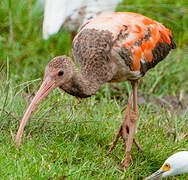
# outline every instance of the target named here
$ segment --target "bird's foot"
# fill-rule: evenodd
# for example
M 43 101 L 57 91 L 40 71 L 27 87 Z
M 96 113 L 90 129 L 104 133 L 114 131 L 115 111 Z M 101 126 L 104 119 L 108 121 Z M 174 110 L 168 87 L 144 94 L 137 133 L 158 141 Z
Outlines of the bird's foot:
M 126 129 L 124 127 L 123 129 L 123 124 L 122 124 L 115 137 L 114 141 L 113 141 L 111 146 L 108 152 L 109 153 L 114 149 L 116 145 L 119 138 L 122 137 L 123 140 L 126 146 L 127 139 L 126 135 L 128 134 L 129 130 L 128 125 Z M 135 138 L 133 138 L 133 142 L 134 142 L 138 149 L 138 151 L 143 151 L 141 147 L 138 142 L 137 142 Z
M 126 168 L 127 169 L 129 167 L 131 159 L 131 153 L 130 152 L 126 152 L 125 157 L 122 162 L 121 164 L 122 168 Z

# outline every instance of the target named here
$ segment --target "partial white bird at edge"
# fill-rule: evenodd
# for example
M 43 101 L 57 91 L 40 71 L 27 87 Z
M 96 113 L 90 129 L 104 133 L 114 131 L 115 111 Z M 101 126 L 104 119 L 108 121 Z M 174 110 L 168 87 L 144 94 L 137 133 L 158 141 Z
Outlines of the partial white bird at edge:
M 44 39 L 48 39 L 50 35 L 52 35 L 58 32 L 62 26 L 64 24 L 66 29 L 72 32 L 76 32 L 82 24 L 84 24 L 88 19 L 100 14 L 115 11 L 117 4 L 122 1 L 120 0 L 97 0 L 99 1 L 93 0 L 45 0 L 44 9 L 43 31 L 43 37 Z
M 158 179 L 170 176 L 180 175 L 181 174 L 188 173 L 188 151 L 180 151 L 182 152 L 178 152 L 169 157 L 164 163 L 161 168 L 150 176 L 145 179 L 146 180 Z

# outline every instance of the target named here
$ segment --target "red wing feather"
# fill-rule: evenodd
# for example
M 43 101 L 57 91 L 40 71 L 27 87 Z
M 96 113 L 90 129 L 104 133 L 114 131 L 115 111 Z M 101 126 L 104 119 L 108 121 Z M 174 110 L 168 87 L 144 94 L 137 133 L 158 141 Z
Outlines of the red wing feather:
M 171 31 L 161 24 L 140 14 L 129 12 L 117 12 L 103 15 L 102 15 L 90 20 L 82 29 L 96 29 L 101 31 L 106 30 L 111 32 L 114 38 L 116 50 L 119 46 L 119 52 L 125 50 L 131 54 L 129 57 L 132 61 L 130 68 L 134 71 L 140 71 L 144 73 L 149 69 L 153 67 L 160 61 L 165 58 L 171 49 L 175 48 L 175 44 L 172 38 Z M 125 60 L 126 62 L 126 58 L 122 58 Z M 120 55 L 125 54 L 124 52 Z

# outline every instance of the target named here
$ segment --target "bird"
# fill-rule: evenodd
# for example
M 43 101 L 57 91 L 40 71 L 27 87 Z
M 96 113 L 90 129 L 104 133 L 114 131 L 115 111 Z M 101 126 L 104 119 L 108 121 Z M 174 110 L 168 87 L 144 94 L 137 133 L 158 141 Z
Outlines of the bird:
M 188 151 L 180 151 L 170 156 L 164 163 L 161 168 L 150 176 L 145 179 L 146 180 L 159 179 L 170 176 L 179 175 L 184 173 L 188 173 Z
M 15 144 L 17 148 L 20 144 L 22 133 L 28 119 L 31 113 L 42 100 L 52 91 L 56 88 L 60 88 L 70 95 L 81 98 L 86 98 L 94 95 L 99 88 L 105 83 L 129 81 L 131 84 L 131 91 L 128 99 L 128 103 L 122 123 L 108 152 L 111 152 L 114 148 L 119 138 L 122 137 L 124 143 L 126 147 L 125 156 L 121 164 L 124 169 L 129 167 L 131 158 L 131 152 L 132 144 L 134 143 L 140 151 L 141 147 L 134 137 L 138 118 L 138 102 L 137 91 L 139 82 L 148 70 L 152 68 L 167 56 L 171 49 L 175 49 L 176 45 L 174 41 L 170 30 L 160 23 L 145 16 L 138 13 L 128 12 L 114 12 L 111 13 L 100 15 L 90 20 L 83 25 L 78 33 L 75 37 L 72 43 L 72 52 L 74 59 L 80 67 L 80 70 L 77 69 L 75 64 L 71 58 L 64 55 L 53 58 L 46 66 L 43 81 L 39 89 L 25 113 L 23 117 L 17 133 Z
M 74 37 L 78 28 L 89 19 L 98 15 L 102 13 L 110 12 L 114 11 L 117 5 L 121 0 L 70 0 L 45 0 L 44 3 L 44 9 L 43 30 L 43 39 L 48 39 L 50 35 L 56 34 L 58 32 L 62 25 L 65 25 L 65 28 L 72 33 L 72 37 Z

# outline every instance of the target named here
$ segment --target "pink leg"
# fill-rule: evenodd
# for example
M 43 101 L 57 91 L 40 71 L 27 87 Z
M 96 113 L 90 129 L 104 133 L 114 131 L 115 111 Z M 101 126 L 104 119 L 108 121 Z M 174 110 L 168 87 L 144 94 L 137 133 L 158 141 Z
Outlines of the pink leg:
M 120 136 L 122 137 L 126 145 L 126 149 L 125 158 L 122 163 L 122 166 L 126 168 L 128 168 L 130 163 L 131 157 L 131 153 L 132 143 L 134 142 L 138 149 L 141 150 L 142 150 L 140 146 L 136 140 L 135 140 L 134 136 L 136 128 L 136 124 L 138 117 L 137 97 L 137 93 L 138 81 L 134 81 L 130 84 L 132 84 L 132 90 L 130 96 L 129 95 L 128 105 L 125 112 L 125 116 L 123 120 L 122 124 L 119 130 L 116 135 L 111 147 L 108 152 L 111 152 L 114 148 Z M 133 112 L 131 112 L 131 109 L 133 109 Z M 127 137 L 128 135 L 128 139 Z

